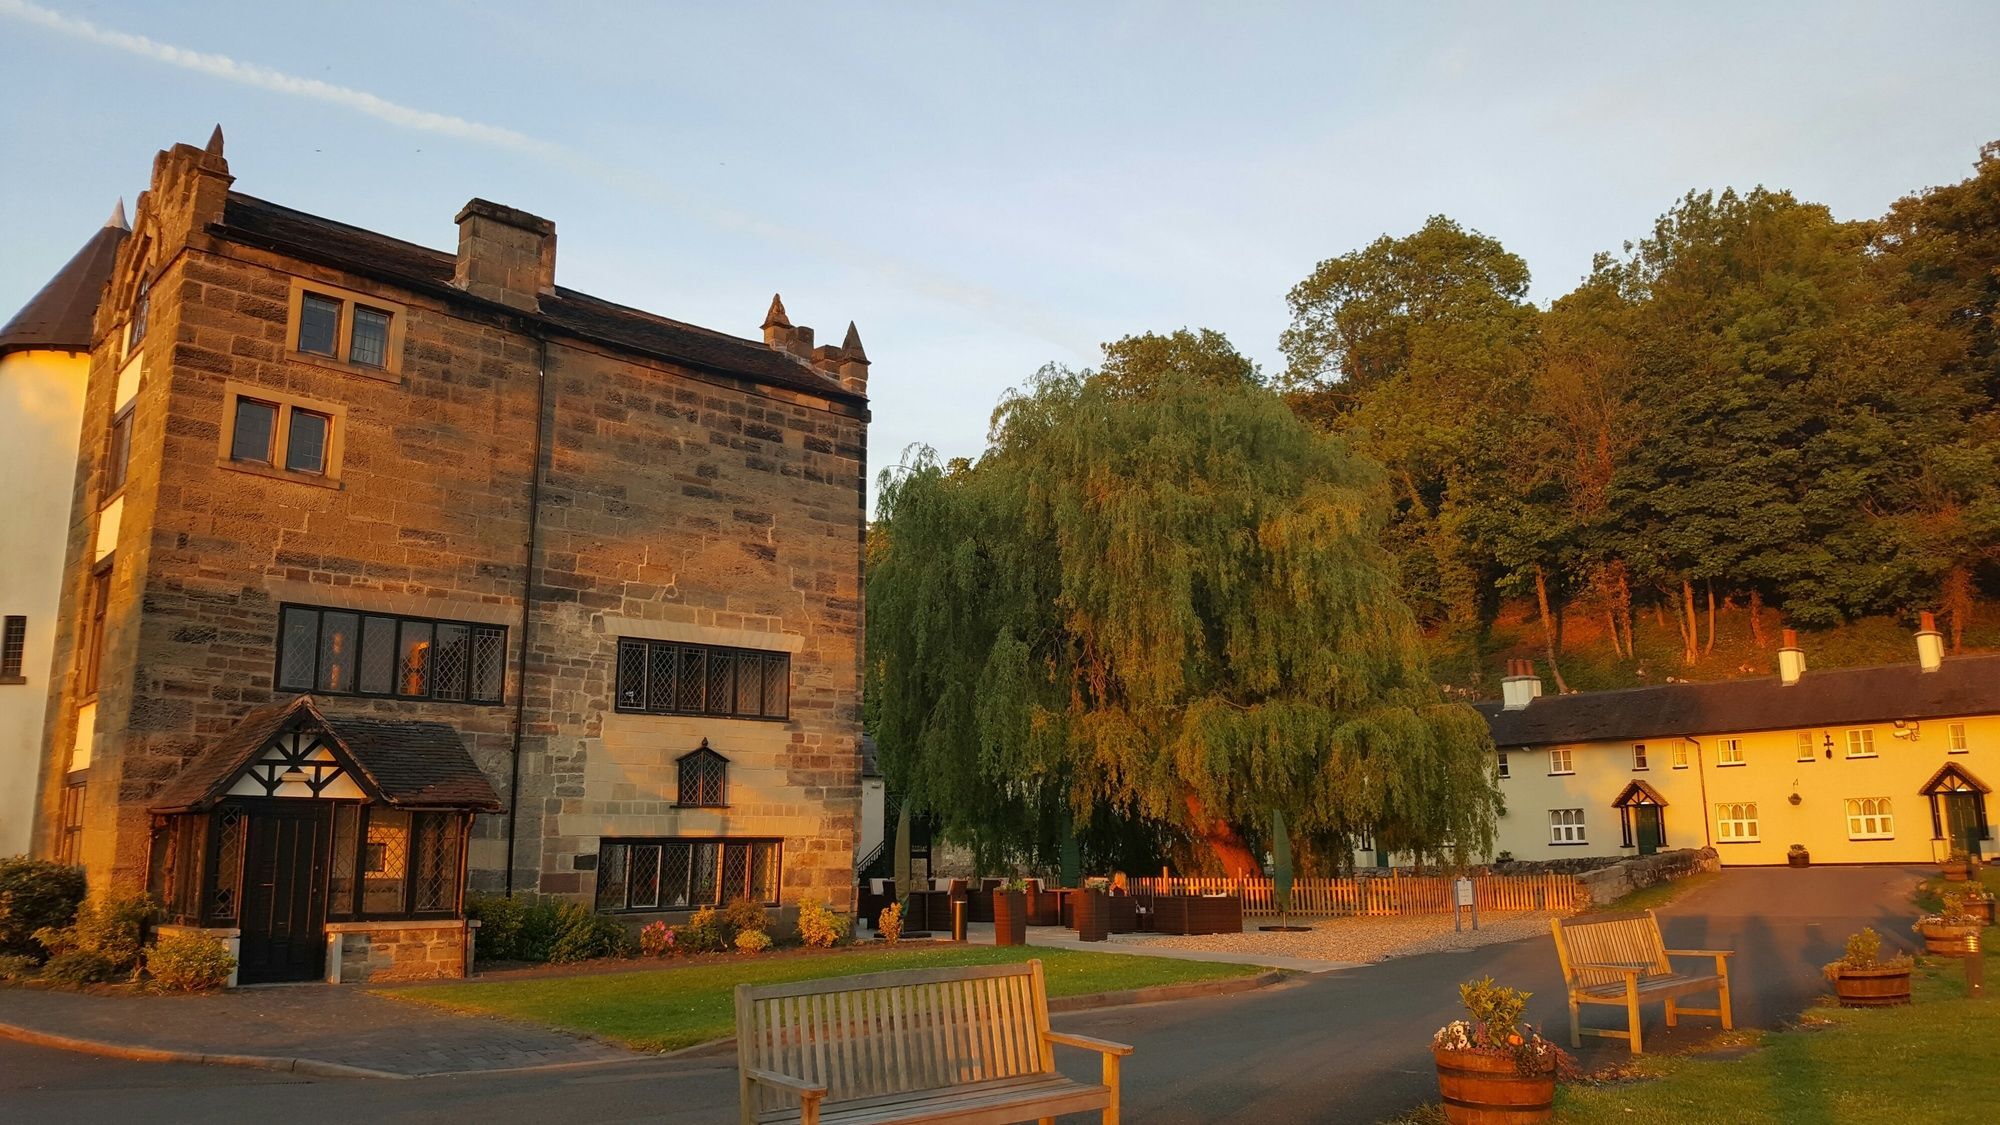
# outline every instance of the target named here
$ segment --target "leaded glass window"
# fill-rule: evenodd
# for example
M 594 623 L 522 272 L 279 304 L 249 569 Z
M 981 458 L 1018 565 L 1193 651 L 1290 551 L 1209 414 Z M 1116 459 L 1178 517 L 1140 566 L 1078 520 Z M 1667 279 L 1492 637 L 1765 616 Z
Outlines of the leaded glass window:
M 678 783 L 677 803 L 683 807 L 726 807 L 727 759 L 709 747 L 705 739 L 700 748 L 683 756 L 677 761 Z
M 410 855 L 411 815 L 406 811 L 376 807 L 369 810 L 366 838 L 361 853 L 361 869 L 363 880 L 363 912 L 369 914 L 403 914 Z
M 615 699 L 617 710 L 644 713 L 705 715 L 736 718 L 781 719 L 789 717 L 789 654 L 627 638 L 617 642 Z
M 280 691 L 316 691 L 324 694 L 382 696 L 490 703 L 502 702 L 505 679 L 506 629 L 500 626 L 293 605 L 282 608 L 276 681 Z
M 685 909 L 722 904 L 746 896 L 765 905 L 778 905 L 780 890 L 780 844 L 777 840 L 665 839 L 601 840 L 597 868 L 596 909 L 607 912 Z

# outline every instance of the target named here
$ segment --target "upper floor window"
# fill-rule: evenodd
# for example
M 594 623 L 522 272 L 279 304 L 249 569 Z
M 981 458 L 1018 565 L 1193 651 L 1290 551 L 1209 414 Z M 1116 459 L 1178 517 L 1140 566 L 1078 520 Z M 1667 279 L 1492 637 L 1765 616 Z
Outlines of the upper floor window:
M 1872 729 L 1868 728 L 1846 730 L 1847 758 L 1871 758 L 1877 756 L 1874 744 Z
M 617 652 L 616 706 L 619 711 L 661 714 L 684 714 L 744 718 L 783 719 L 789 716 L 789 653 L 634 639 L 620 639 Z
M 1672 753 L 1672 769 L 1686 769 L 1689 765 L 1689 754 L 1687 744 L 1683 741 L 1675 744 Z
M 85 631 L 79 648 L 80 664 L 80 696 L 87 698 L 97 695 L 101 668 L 112 569 L 106 564 L 92 574 L 87 592 Z
M 1506 779 L 1510 777 L 1509 757 L 1507 752 L 1502 751 L 1497 754 L 1497 776 L 1502 779 Z
M 1801 762 L 1808 762 L 1816 760 L 1816 748 L 1812 731 L 1798 731 L 1796 735 L 1796 761 Z
M 1963 722 L 1954 722 L 1947 725 L 1947 748 L 1949 753 L 1967 753 L 1969 748 L 1967 724 Z
M 142 278 L 138 285 L 134 296 L 128 328 L 127 351 L 138 347 L 143 341 L 148 331 L 150 306 L 150 282 Z
M 1742 766 L 1746 761 L 1741 739 L 1722 739 L 1717 741 L 1717 766 Z
M 259 466 L 301 478 L 337 479 L 342 441 L 339 429 L 346 413 L 340 408 L 272 394 L 265 390 L 230 384 L 225 393 L 225 423 L 221 440 L 226 461 L 235 466 Z
M 727 759 L 710 747 L 705 738 L 699 748 L 677 759 L 677 804 L 682 807 L 717 808 L 726 806 Z
M 1632 749 L 1633 767 L 1634 771 L 1645 771 L 1649 769 L 1647 750 L 1645 744 L 1633 744 Z
M 1556 748 L 1549 751 L 1549 773 L 1553 775 L 1573 773 L 1573 751 L 1569 748 Z
M 276 677 L 277 690 L 340 695 L 354 695 L 486 703 L 502 702 L 505 675 L 506 629 L 502 626 L 304 606 L 288 605 L 282 608 Z
M 4 618 L 4 629 L 0 629 L 0 683 L 24 683 L 25 641 L 27 617 L 18 615 L 9 615 Z
M 1551 809 L 1549 815 L 1550 822 L 1551 844 L 1583 844 L 1587 842 L 1585 832 L 1584 809 Z
M 317 357 L 371 373 L 393 373 L 399 369 L 405 309 L 368 295 L 313 283 L 293 281 L 289 344 L 296 355 Z
M 129 404 L 115 415 L 109 434 L 102 496 L 107 500 L 123 489 L 128 476 L 132 442 L 133 406 Z

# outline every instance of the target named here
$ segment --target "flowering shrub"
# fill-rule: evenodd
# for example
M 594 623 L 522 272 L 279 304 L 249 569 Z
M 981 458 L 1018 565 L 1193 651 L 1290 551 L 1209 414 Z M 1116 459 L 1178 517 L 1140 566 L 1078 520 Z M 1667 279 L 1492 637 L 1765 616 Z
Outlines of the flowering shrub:
M 642 928 L 639 939 L 641 954 L 650 957 L 662 957 L 669 956 L 677 952 L 677 932 L 664 921 L 655 921 Z
M 1541 1036 L 1537 1029 L 1520 1023 L 1531 993 L 1495 985 L 1490 976 L 1460 984 L 1460 998 L 1471 1019 L 1452 1021 L 1434 1034 L 1433 1047 L 1439 1050 L 1464 1051 L 1511 1056 L 1519 1073 L 1528 1076 L 1556 1073 L 1564 1078 L 1576 1073 L 1573 1059 L 1557 1045 Z
M 882 910 L 877 923 L 877 930 L 885 942 L 893 944 L 899 940 L 902 932 L 904 912 L 901 903 L 894 903 Z
M 735 945 L 739 952 L 750 954 L 760 953 L 769 950 L 774 944 L 769 935 L 762 930 L 746 929 L 739 932 L 735 939 Z
M 722 912 L 711 906 L 704 906 L 696 911 L 679 933 L 678 943 L 689 952 L 721 952 L 733 944 L 734 932 L 730 930 Z
M 848 919 L 833 912 L 828 903 L 808 897 L 799 904 L 798 928 L 802 941 L 809 946 L 824 948 L 832 947 L 846 938 L 849 927 Z

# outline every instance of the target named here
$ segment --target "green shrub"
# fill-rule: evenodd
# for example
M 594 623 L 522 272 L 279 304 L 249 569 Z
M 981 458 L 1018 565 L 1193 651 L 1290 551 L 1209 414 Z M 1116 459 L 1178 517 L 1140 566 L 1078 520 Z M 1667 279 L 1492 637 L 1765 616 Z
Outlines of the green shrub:
M 734 945 L 739 952 L 753 954 L 768 951 L 774 944 L 773 940 L 765 931 L 754 929 L 744 929 L 736 935 Z
M 53 955 L 42 967 L 39 979 L 55 985 L 71 988 L 114 980 L 121 975 L 118 966 L 106 955 L 92 950 L 73 948 Z
M 723 910 L 723 919 L 731 933 L 731 939 L 745 931 L 769 932 L 769 917 L 763 905 L 747 897 L 738 897 L 727 904 Z
M 683 948 L 692 953 L 717 952 L 730 948 L 733 944 L 735 934 L 722 913 L 713 907 L 705 906 L 696 911 L 688 922 L 680 929 L 680 941 Z
M 44 928 L 35 932 L 34 937 L 55 956 L 78 952 L 96 955 L 111 965 L 113 973 L 129 973 L 138 967 L 145 927 L 158 917 L 158 909 L 151 899 L 142 894 L 111 897 L 88 902 L 77 912 L 72 925 L 59 928 Z
M 0 857 L 0 954 L 28 955 L 38 961 L 47 957 L 49 952 L 33 939 L 35 932 L 44 929 L 58 929 L 71 925 L 86 894 L 83 869 L 20 856 Z
M 468 896 L 467 913 L 482 922 L 476 938 L 476 957 L 485 961 L 517 961 L 543 963 L 552 959 L 562 926 L 562 907 L 568 905 L 557 899 L 487 895 Z
M 23 980 L 33 975 L 39 963 L 38 958 L 25 954 L 6 953 L 0 955 L 0 981 Z
M 570 963 L 606 957 L 627 956 L 633 947 L 632 935 L 623 924 L 577 903 L 563 902 L 557 905 L 555 933 L 547 959 L 552 963 Z
M 146 968 L 156 989 L 169 992 L 204 992 L 219 989 L 226 985 L 236 963 L 225 942 L 208 934 L 173 933 L 162 936 L 145 954 Z
M 801 939 L 809 946 L 825 948 L 834 946 L 846 938 L 849 930 L 849 919 L 834 912 L 828 903 L 816 898 L 805 898 L 799 905 L 798 927 Z

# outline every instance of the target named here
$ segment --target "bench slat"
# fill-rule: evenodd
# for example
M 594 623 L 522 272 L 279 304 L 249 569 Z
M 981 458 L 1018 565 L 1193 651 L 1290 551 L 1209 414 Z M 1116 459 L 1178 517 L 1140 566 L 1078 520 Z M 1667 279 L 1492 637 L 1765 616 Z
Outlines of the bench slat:
M 920 1092 L 895 1098 L 823 1106 L 820 1117 L 821 1125 L 939 1125 L 948 1121 L 957 1125 L 1000 1125 L 1021 1120 L 1026 1110 L 1043 1117 L 1101 1109 L 1109 1102 L 1109 1089 L 1058 1077 L 1027 1080 L 1001 1080 L 1000 1084 Z M 785 1125 L 800 1120 L 796 1108 L 758 1115 L 759 1125 Z

